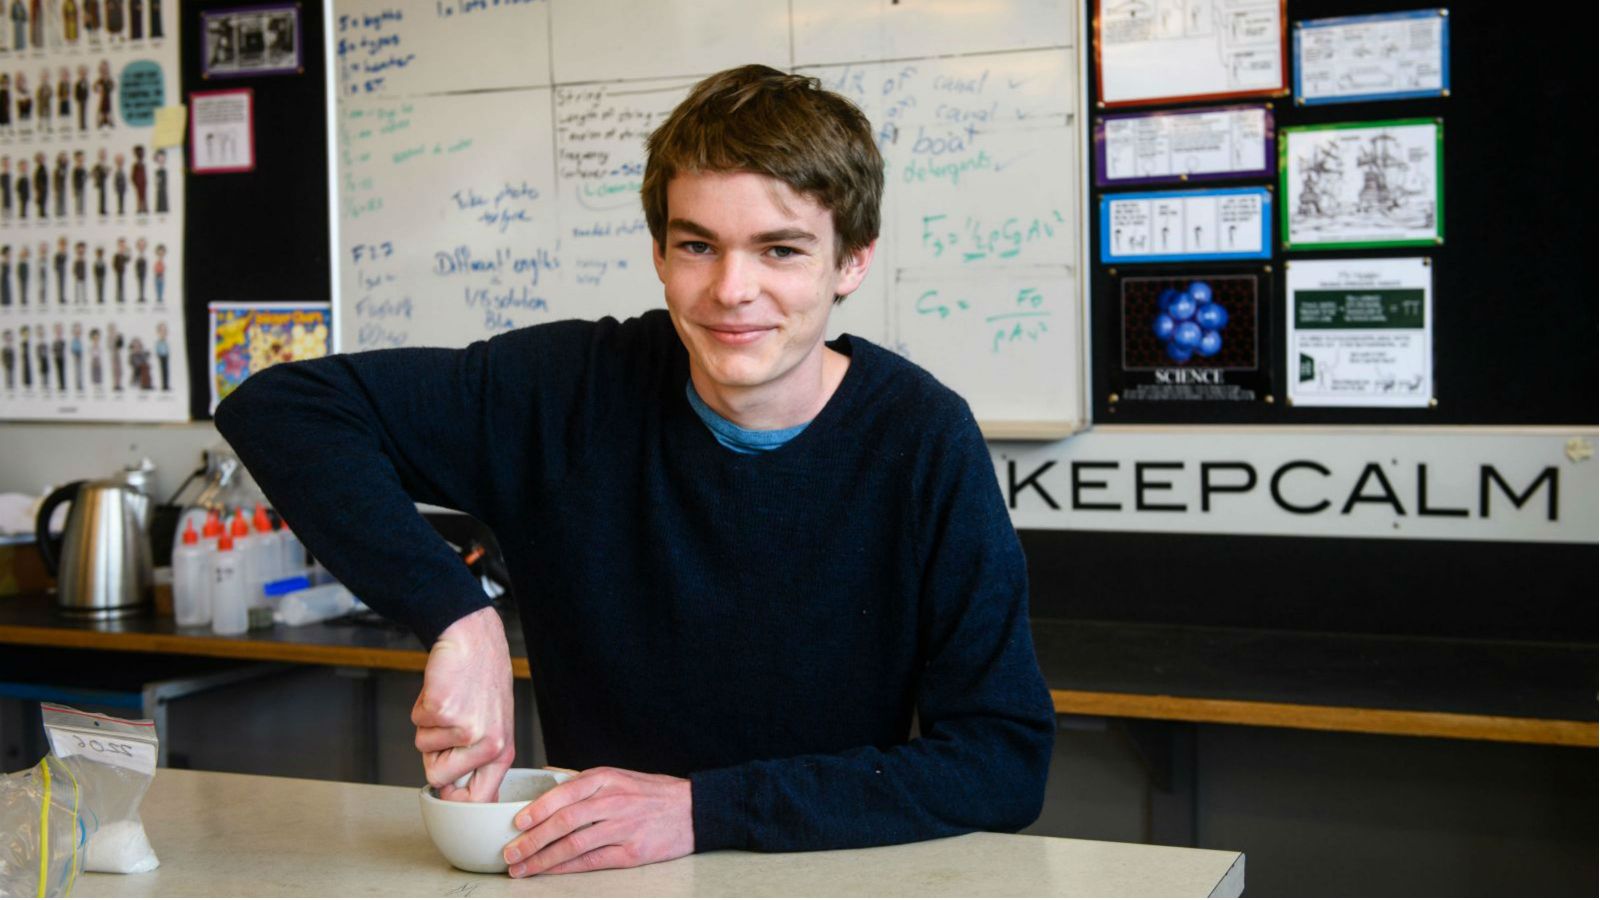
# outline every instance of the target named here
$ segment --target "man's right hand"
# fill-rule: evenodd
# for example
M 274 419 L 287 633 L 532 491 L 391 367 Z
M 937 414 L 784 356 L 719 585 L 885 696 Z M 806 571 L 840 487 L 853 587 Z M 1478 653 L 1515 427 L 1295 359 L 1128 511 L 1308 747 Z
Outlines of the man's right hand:
M 412 711 L 412 720 L 417 729 L 415 746 L 422 754 L 427 783 L 438 789 L 441 799 L 489 803 L 497 799 L 499 787 L 515 756 L 512 672 L 508 647 L 499 614 L 490 606 L 457 620 L 443 632 L 429 652 L 422 689 Z M 457 780 L 470 774 L 472 781 L 464 788 L 455 787 Z

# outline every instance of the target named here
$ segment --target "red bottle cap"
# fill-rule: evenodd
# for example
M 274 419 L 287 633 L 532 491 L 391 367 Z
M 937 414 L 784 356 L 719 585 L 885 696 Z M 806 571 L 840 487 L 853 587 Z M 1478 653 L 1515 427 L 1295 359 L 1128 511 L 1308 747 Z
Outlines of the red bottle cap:
M 254 530 L 258 533 L 271 533 L 273 529 L 271 523 L 264 506 L 258 505 L 255 510 L 253 520 L 253 524 Z
M 236 538 L 241 537 L 248 537 L 250 533 L 250 528 L 242 512 L 235 515 L 232 521 L 231 528 L 231 535 Z
M 182 536 L 182 543 L 185 545 L 197 545 L 200 536 L 195 532 L 192 520 L 186 526 L 185 530 Z
M 227 534 L 222 534 L 218 539 L 218 551 L 231 551 L 233 548 L 233 539 Z
M 211 509 L 208 513 L 203 525 L 202 535 L 208 539 L 217 537 L 222 534 L 223 530 L 217 511 Z

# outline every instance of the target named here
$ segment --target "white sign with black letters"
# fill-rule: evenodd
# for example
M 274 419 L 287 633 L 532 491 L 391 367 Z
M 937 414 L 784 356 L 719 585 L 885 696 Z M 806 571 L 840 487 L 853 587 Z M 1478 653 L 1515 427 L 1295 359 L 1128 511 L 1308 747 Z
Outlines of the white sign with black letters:
M 1597 538 L 1596 430 L 1522 429 L 1192 429 L 1102 426 L 1057 443 L 993 443 L 989 446 L 1002 492 L 1017 528 L 1337 537 L 1595 543 Z

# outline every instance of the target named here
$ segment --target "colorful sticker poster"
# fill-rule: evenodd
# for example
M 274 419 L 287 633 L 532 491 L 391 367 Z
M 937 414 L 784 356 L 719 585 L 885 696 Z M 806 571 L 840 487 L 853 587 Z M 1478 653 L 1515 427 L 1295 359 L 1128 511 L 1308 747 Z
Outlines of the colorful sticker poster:
M 1331 249 L 1437 245 L 1443 243 L 1443 124 L 1435 119 L 1398 120 L 1282 128 L 1279 142 L 1282 207 L 1282 238 L 1284 249 Z
M 184 331 L 184 149 L 156 141 L 153 111 L 177 95 L 179 49 L 176 2 L 102 3 L 52 1 L 3 3 L 7 21 L 0 29 L 0 379 L 0 419 L 166 422 L 189 420 L 189 384 Z
M 1395 13 L 1298 21 L 1294 29 L 1295 91 L 1296 104 L 1304 105 L 1449 96 L 1448 9 L 1425 9 Z
M 1266 188 L 1235 188 L 1229 189 L 1129 193 L 1102 196 L 1100 203 L 1101 260 L 1106 263 L 1127 262 L 1171 262 L 1201 260 L 1265 259 L 1271 256 L 1271 194 Z
M 1429 407 L 1432 403 L 1432 268 L 1428 258 L 1297 260 L 1286 263 L 1287 304 L 1288 396 L 1292 405 L 1350 407 Z
M 209 79 L 298 73 L 302 71 L 301 52 L 300 8 L 298 3 L 290 3 L 205 11 L 201 13 L 203 77 Z
M 1263 300 L 1271 296 L 1270 276 L 1264 271 L 1221 271 L 1208 269 L 1167 274 L 1122 276 L 1115 281 L 1121 316 L 1121 364 L 1110 380 L 1118 403 L 1260 402 L 1269 397 L 1270 372 L 1263 358 Z
M 255 167 L 253 136 L 253 93 L 249 88 L 217 91 L 195 92 L 190 94 L 192 170 L 197 173 L 236 173 L 253 171 Z
M 1270 179 L 1274 158 L 1273 117 L 1268 104 L 1221 108 L 1102 116 L 1095 124 L 1096 182 L 1100 187 L 1252 177 Z
M 250 303 L 214 302 L 209 304 L 211 379 L 211 411 L 250 375 L 278 363 L 324 357 L 331 351 L 331 304 L 324 302 L 292 303 Z
M 1097 0 L 1094 21 L 1094 50 L 1102 108 L 1262 96 L 1280 96 L 1288 92 L 1285 0 L 1230 0 L 1226 3 L 1191 0 Z

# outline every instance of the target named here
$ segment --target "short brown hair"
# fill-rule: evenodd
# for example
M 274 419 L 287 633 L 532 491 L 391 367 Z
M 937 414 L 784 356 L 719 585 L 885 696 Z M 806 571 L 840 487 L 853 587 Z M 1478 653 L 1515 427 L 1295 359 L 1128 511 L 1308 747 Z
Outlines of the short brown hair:
M 824 89 L 816 78 L 787 74 L 765 65 L 747 65 L 715 74 L 701 81 L 649 137 L 641 197 L 647 223 L 654 241 L 665 250 L 668 183 L 680 172 L 754 172 L 780 180 L 798 193 L 811 197 L 831 212 L 835 233 L 835 264 L 842 265 L 847 255 L 870 245 L 879 235 L 884 165 L 867 118 L 849 99 Z

